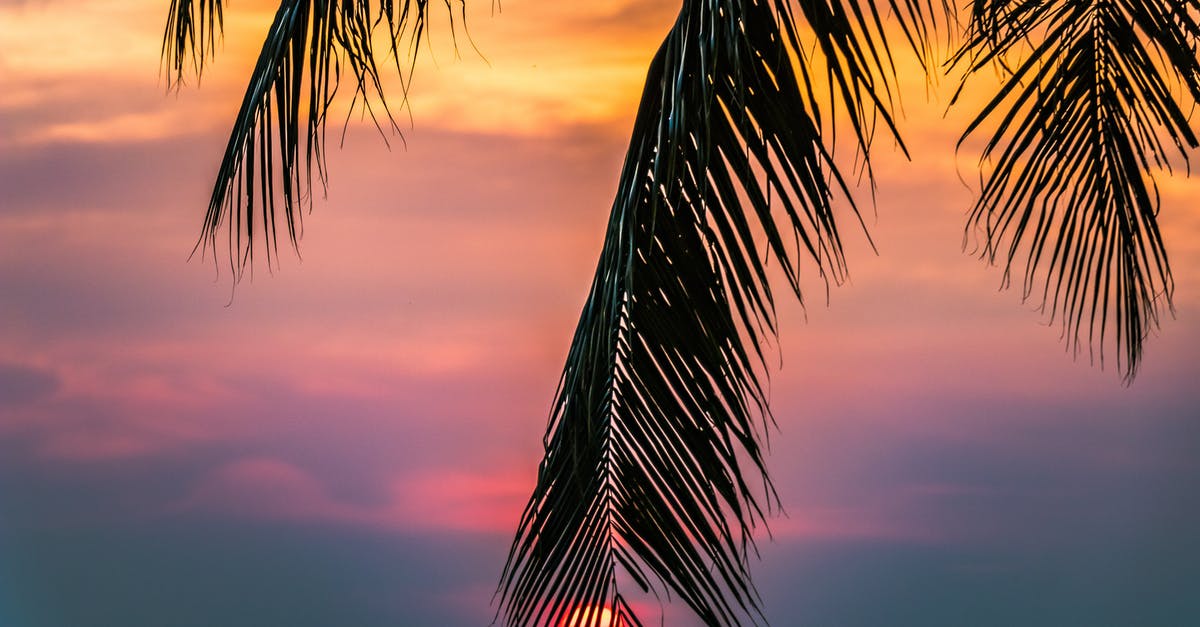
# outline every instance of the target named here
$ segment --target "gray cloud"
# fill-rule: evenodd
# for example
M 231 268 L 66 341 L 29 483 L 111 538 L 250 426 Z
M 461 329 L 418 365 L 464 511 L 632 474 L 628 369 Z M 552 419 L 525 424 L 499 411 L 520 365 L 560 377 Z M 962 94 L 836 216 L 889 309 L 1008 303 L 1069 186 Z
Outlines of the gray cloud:
M 1056 627 L 1082 625 L 1102 627 L 1148 626 L 1159 627 L 1187 627 L 1200 612 L 1200 600 L 1187 586 L 1200 575 L 1194 547 L 1139 547 L 1082 554 L 1072 546 L 1056 546 L 1036 552 L 1014 547 L 939 547 L 875 543 L 831 545 L 817 547 L 771 546 L 759 576 L 771 624 L 783 626 L 838 627 L 918 626 L 923 627 Z
M 4 207 L 6 217 L 46 214 L 118 212 L 170 213 L 173 208 L 183 206 L 199 206 L 205 199 L 208 183 L 206 171 L 215 172 L 217 154 L 219 141 L 214 137 L 197 137 L 187 136 L 168 140 L 130 141 L 99 143 L 59 141 L 7 150 L 0 156 L 0 206 Z
M 209 627 L 216 624 L 226 627 L 334 627 L 344 625 L 367 627 L 487 625 L 491 618 L 487 600 L 503 547 L 496 539 L 471 537 L 403 537 L 350 534 L 335 530 L 292 525 L 230 525 L 217 520 L 183 519 L 142 524 L 72 528 L 54 527 L 0 539 L 6 555 L 0 573 L 0 622 L 21 627 Z
M 0 362 L 0 407 L 26 404 L 52 396 L 59 389 L 60 381 L 56 374 L 50 371 L 18 364 Z

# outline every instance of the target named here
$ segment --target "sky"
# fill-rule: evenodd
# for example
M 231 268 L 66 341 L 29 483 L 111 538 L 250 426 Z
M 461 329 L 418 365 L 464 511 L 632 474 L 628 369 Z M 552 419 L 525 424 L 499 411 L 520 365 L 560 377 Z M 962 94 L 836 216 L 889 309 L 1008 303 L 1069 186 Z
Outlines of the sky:
M 300 259 L 287 253 L 234 288 L 227 269 L 190 257 L 233 115 L 273 6 L 258 0 L 227 5 L 225 44 L 199 84 L 168 93 L 158 60 L 166 0 L 0 0 L 0 625 L 7 627 L 479 626 L 492 621 L 492 595 L 521 509 L 532 488 L 550 402 L 593 270 L 647 63 L 678 10 L 675 2 L 510 0 L 469 6 L 470 46 L 455 51 L 438 29 L 417 68 L 402 142 L 353 117 L 330 159 L 330 187 L 306 221 Z M 877 197 L 865 219 L 879 254 L 861 233 L 847 232 L 850 281 L 829 291 L 810 276 L 805 307 L 783 299 L 770 390 L 776 420 L 768 462 L 786 514 L 772 518 L 754 572 L 771 624 L 785 627 L 1138 625 L 1180 627 L 1200 622 L 1200 387 L 1200 179 L 1163 178 L 1161 219 L 1176 279 L 1176 313 L 1148 340 L 1142 373 L 1127 387 L 1113 367 L 1073 358 L 1036 308 L 1000 287 L 1001 273 L 963 251 L 963 225 L 975 191 L 975 156 L 953 148 L 978 96 L 947 112 L 953 80 L 927 85 L 903 64 L 904 131 L 913 159 L 883 144 L 876 153 Z M 664 624 L 691 626 L 686 614 L 667 605 Z

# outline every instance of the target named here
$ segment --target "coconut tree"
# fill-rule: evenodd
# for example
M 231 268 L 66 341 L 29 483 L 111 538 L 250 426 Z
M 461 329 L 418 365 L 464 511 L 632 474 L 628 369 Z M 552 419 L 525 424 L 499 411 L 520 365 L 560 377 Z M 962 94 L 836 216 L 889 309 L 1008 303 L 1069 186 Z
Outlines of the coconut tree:
M 775 333 L 774 295 L 766 260 L 775 259 L 792 295 L 801 298 L 801 267 L 837 284 L 846 270 L 837 213 L 860 223 L 845 164 L 834 157 L 835 146 L 852 146 L 869 179 L 871 143 L 880 135 L 904 149 L 895 112 L 894 54 L 915 54 L 930 72 L 952 71 L 960 94 L 980 71 L 998 69 L 1005 79 L 962 134 L 984 137 L 979 198 L 969 213 L 968 234 L 979 238 L 981 257 L 1002 267 L 1004 283 L 1019 272 L 1022 296 L 1038 302 L 1074 351 L 1116 350 L 1117 369 L 1130 381 L 1140 363 L 1143 339 L 1171 309 L 1172 275 L 1159 229 L 1155 176 L 1185 164 L 1198 142 L 1187 112 L 1200 98 L 1200 0 L 977 0 L 962 8 L 932 0 L 684 0 L 677 19 L 651 62 L 595 276 L 567 357 L 545 437 L 545 456 L 502 574 L 497 596 L 498 618 L 508 625 L 641 625 L 625 594 L 632 588 L 680 599 L 708 626 L 765 623 L 747 560 L 755 551 L 753 531 L 777 502 L 765 465 L 762 440 L 773 420 L 764 393 L 764 354 Z M 448 10 L 452 24 L 466 20 L 462 1 L 430 6 L 428 0 L 280 0 L 219 167 L 197 249 L 224 255 L 236 279 L 261 255 L 272 265 L 281 242 L 296 247 L 315 178 L 325 185 L 325 116 L 340 91 L 381 124 L 390 124 L 380 68 L 392 64 L 406 97 L 414 60 L 432 10 Z M 211 59 L 224 16 L 222 0 L 172 0 L 164 40 L 163 55 L 174 84 Z M 941 41 L 953 42 L 945 65 L 933 52 Z

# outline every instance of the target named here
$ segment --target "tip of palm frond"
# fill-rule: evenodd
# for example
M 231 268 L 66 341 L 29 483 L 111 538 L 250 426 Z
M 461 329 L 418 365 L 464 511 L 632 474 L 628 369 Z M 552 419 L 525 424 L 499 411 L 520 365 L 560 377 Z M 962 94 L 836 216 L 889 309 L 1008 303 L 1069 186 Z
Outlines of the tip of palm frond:
M 283 0 L 274 16 L 237 115 L 217 176 L 195 252 L 226 257 L 236 281 L 257 258 L 265 256 L 268 270 L 277 264 L 281 247 L 289 246 L 298 254 L 304 214 L 311 210 L 315 182 L 323 189 L 328 175 L 325 163 L 327 117 L 345 76 L 352 89 L 342 139 L 356 109 L 386 138 L 389 132 L 402 135 L 386 97 L 373 43 L 376 26 L 384 24 L 403 92 L 400 107 L 406 107 L 413 65 L 428 24 L 429 0 L 406 0 L 382 3 L 315 3 L 308 0 Z M 164 59 L 177 85 L 190 59 L 198 73 L 211 52 L 221 20 L 221 3 L 216 0 L 174 0 L 164 40 Z M 452 36 L 465 26 L 465 2 L 447 3 Z M 406 69 L 399 60 L 407 53 L 413 60 Z M 402 41 L 408 41 L 407 52 L 402 52 Z
M 205 64 L 214 58 L 217 44 L 223 34 L 224 16 L 222 0 L 172 0 L 163 36 L 160 71 L 164 75 L 168 89 L 179 88 L 183 84 L 186 74 L 193 71 L 198 80 L 203 72 Z
M 1198 144 L 1188 113 L 1200 95 L 1200 61 L 1195 54 L 1195 43 L 1200 40 L 1200 15 L 1194 2 L 1152 11 L 1132 3 L 1059 2 L 1011 4 L 991 1 L 975 3 L 966 40 L 954 60 L 965 70 L 960 89 L 974 73 L 1006 59 L 1003 83 L 972 121 L 965 135 L 991 126 L 981 157 L 992 162 L 968 222 L 982 238 L 982 255 L 991 262 L 1001 259 L 1006 282 L 1016 266 L 1023 265 L 1022 296 L 1037 299 L 1051 322 L 1059 324 L 1069 352 L 1103 366 L 1107 355 L 1116 354 L 1117 370 L 1128 384 L 1137 375 L 1146 338 L 1159 327 L 1163 311 L 1172 312 L 1173 279 L 1158 221 L 1159 202 L 1155 171 L 1179 159 L 1188 164 L 1189 150 Z

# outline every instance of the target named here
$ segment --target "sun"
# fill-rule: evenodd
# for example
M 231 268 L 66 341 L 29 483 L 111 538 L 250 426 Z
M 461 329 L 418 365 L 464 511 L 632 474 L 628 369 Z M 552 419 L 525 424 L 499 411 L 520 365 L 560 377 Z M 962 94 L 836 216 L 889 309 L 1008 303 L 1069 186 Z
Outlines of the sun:
M 572 612 L 560 623 L 560 627 L 621 627 L 627 623 L 623 621 L 617 621 L 611 609 L 607 606 L 599 607 L 592 605 L 578 607 Z

